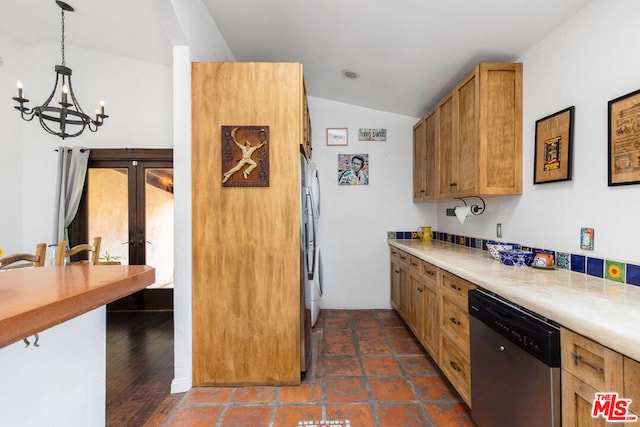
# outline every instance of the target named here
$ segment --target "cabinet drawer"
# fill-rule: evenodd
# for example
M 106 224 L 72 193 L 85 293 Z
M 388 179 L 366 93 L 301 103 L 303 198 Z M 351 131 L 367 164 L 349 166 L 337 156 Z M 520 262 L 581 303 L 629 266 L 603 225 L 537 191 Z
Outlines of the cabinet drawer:
M 403 266 L 407 266 L 410 258 L 410 255 L 407 253 L 403 251 L 398 251 L 398 255 L 399 261 Z
M 451 344 L 449 340 L 445 338 L 442 342 L 440 367 L 451 383 L 458 392 L 468 406 L 471 407 L 471 400 L 470 387 L 471 383 L 470 370 L 470 364 L 460 353 L 455 346 Z
M 444 271 L 442 275 L 443 295 L 449 299 L 462 307 L 466 308 L 468 304 L 468 290 L 475 289 L 475 285 L 463 279 Z
M 398 260 L 399 258 L 400 250 L 394 247 L 390 247 L 390 254 L 391 260 Z
M 446 297 L 443 298 L 442 313 L 442 333 L 452 344 L 456 346 L 461 355 L 465 360 L 469 361 L 469 320 L 468 309 L 460 307 Z
M 600 344 L 566 329 L 561 327 L 561 351 L 562 369 L 570 373 L 595 389 L 602 392 L 623 390 L 623 356 L 616 352 Z
M 421 272 L 420 271 L 420 265 L 422 261 L 418 258 L 414 256 L 410 255 L 408 257 L 408 267 L 417 273 Z
M 427 262 L 420 260 L 420 274 L 425 278 L 425 284 L 431 288 L 437 284 L 438 272 L 439 268 Z

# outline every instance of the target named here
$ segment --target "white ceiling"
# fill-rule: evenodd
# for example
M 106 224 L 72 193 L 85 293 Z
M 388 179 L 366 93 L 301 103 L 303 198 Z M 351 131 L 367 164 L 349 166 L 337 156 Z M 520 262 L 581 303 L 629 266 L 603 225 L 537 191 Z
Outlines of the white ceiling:
M 66 43 L 124 56 L 166 64 L 171 64 L 171 43 L 167 31 L 176 25 L 175 17 L 167 17 L 167 4 L 202 2 L 201 9 L 210 13 L 236 59 L 240 61 L 303 62 L 308 95 L 410 116 L 421 116 L 477 63 L 483 61 L 514 61 L 592 0 L 105 0 L 67 0 L 77 11 L 65 14 Z M 0 34 L 24 45 L 60 40 L 60 10 L 53 0 L 0 0 Z M 356 71 L 360 78 L 351 81 L 340 74 L 345 69 Z M 72 67 L 72 58 L 67 57 L 68 64 Z

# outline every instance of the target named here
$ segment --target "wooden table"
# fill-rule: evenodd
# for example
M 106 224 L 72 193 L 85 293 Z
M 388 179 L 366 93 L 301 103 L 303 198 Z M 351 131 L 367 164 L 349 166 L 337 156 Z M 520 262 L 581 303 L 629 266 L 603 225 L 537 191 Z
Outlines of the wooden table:
M 39 332 L 143 289 L 155 281 L 155 271 L 152 267 L 135 265 L 131 266 L 101 265 L 76 265 L 57 267 L 25 268 L 0 272 L 0 348 Z

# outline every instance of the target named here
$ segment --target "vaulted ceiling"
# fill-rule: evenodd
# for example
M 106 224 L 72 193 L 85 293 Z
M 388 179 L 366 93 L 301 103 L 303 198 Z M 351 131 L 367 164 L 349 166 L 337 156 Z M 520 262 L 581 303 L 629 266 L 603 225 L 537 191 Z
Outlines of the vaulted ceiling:
M 77 10 L 66 18 L 66 43 L 143 60 L 166 64 L 171 64 L 171 43 L 176 43 L 175 26 L 187 21 L 171 16 L 171 11 L 188 4 L 193 15 L 206 13 L 210 22 L 215 22 L 236 61 L 301 62 L 304 67 L 308 95 L 410 116 L 420 116 L 478 62 L 516 60 L 593 0 L 232 0 L 67 0 Z M 1 0 L 0 5 L 0 35 L 25 45 L 60 39 L 60 10 L 53 0 Z M 197 42 L 205 45 L 216 41 L 205 33 Z M 344 77 L 343 70 L 351 70 L 359 75 L 355 80 Z M 202 30 L 182 25 L 181 34 Z M 203 22 L 202 16 L 193 16 L 189 22 Z

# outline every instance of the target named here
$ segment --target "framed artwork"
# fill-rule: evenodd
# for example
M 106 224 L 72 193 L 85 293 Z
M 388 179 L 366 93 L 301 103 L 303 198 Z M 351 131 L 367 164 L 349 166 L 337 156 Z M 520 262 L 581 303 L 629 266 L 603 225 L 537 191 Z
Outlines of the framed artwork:
M 575 107 L 571 106 L 541 119 L 537 120 L 535 126 L 534 180 L 534 184 L 572 180 L 572 154 L 574 113 Z
M 360 128 L 358 131 L 358 141 L 386 141 L 387 129 L 382 128 L 378 129 L 373 128 Z
M 222 168 L 223 173 L 222 182 L 222 187 L 268 187 L 270 166 L 269 159 L 269 126 L 222 126 L 221 132 Z
M 327 128 L 327 146 L 348 146 L 348 128 Z
M 640 90 L 639 90 L 609 101 L 608 106 L 608 186 L 636 184 L 640 183 Z
M 338 154 L 338 185 L 369 185 L 369 154 Z

